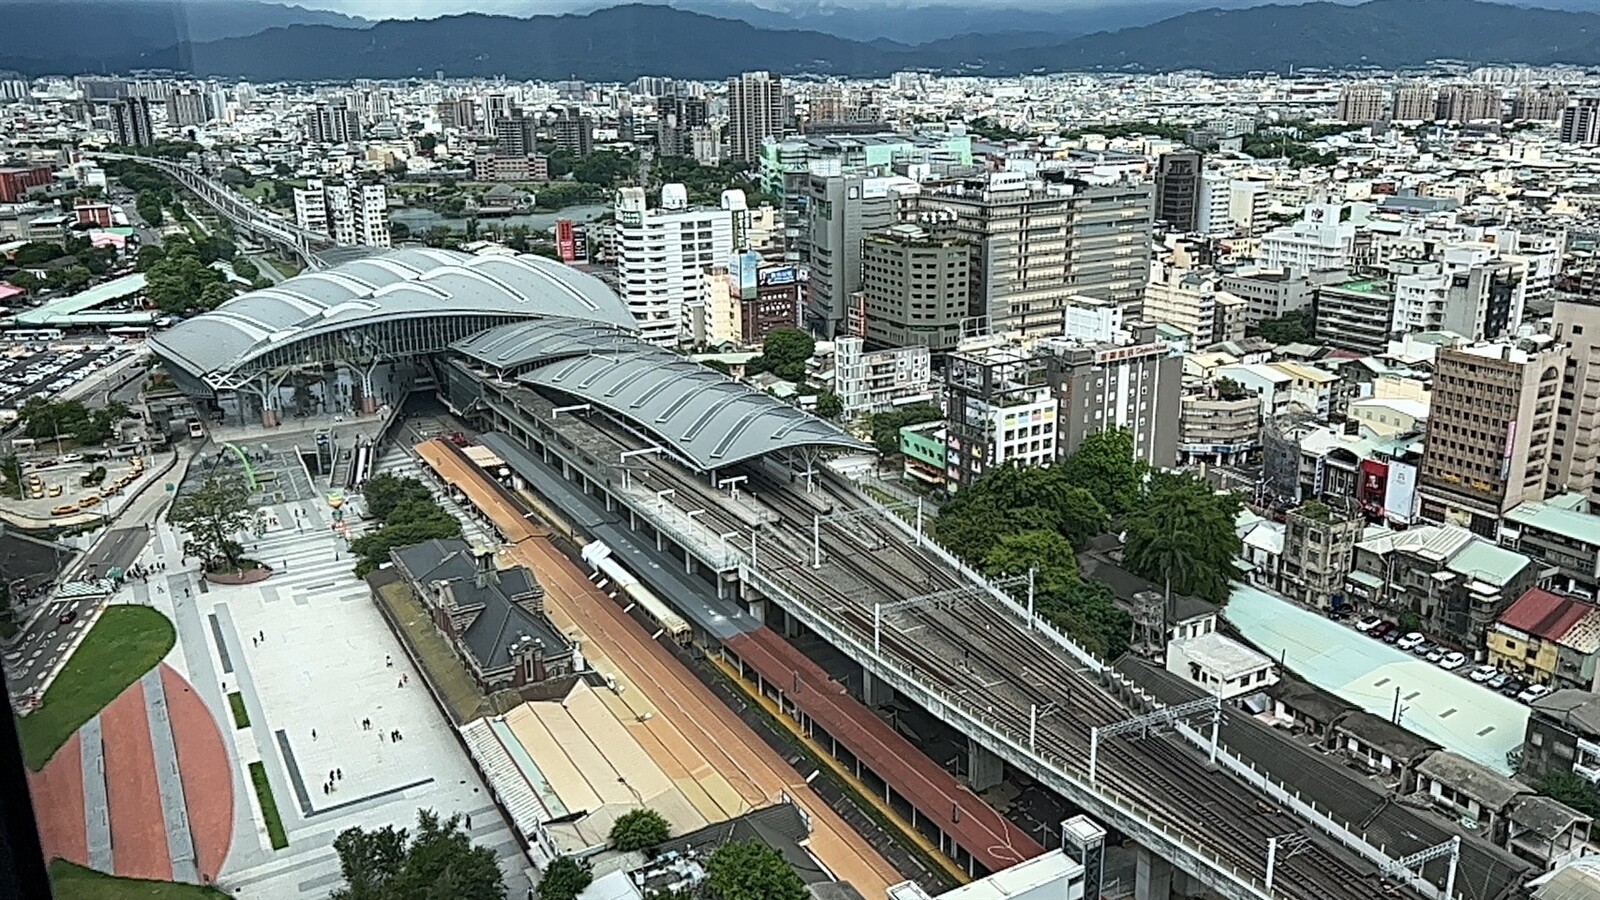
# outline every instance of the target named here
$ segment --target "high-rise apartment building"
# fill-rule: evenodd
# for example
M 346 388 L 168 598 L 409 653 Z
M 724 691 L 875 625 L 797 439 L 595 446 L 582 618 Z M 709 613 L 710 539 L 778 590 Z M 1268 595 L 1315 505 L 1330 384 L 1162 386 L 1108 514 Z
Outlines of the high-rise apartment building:
M 1382 86 L 1369 84 L 1348 85 L 1342 89 L 1336 105 L 1335 118 L 1353 125 L 1366 125 L 1384 121 L 1387 115 L 1388 96 L 1386 91 Z
M 1490 120 L 1499 122 L 1502 117 L 1502 97 L 1498 87 L 1487 85 L 1449 85 L 1440 89 L 1437 100 L 1435 119 L 1442 121 L 1467 122 Z
M 443 129 L 470 131 L 477 129 L 478 121 L 476 104 L 469 97 L 438 102 L 434 107 Z
M 1266 182 L 1232 178 L 1220 173 L 1206 173 L 1201 177 L 1194 230 L 1199 234 L 1256 236 L 1266 229 L 1270 209 L 1269 186 Z
M 521 109 L 512 109 L 508 115 L 494 121 L 493 126 L 495 138 L 495 156 L 508 158 L 526 158 L 537 152 L 537 120 L 524 115 Z
M 1402 85 L 1395 90 L 1392 119 L 1396 121 L 1407 122 L 1431 121 L 1437 113 L 1437 91 L 1430 85 L 1419 81 Z
M 1503 341 L 1440 349 L 1436 355 L 1429 423 L 1419 484 L 1421 517 L 1429 521 L 1461 525 L 1484 537 L 1495 537 L 1502 514 L 1522 502 L 1544 499 L 1554 459 L 1557 420 L 1569 352 L 1567 346 L 1546 340 Z
M 1518 121 L 1559 121 L 1570 97 L 1565 88 L 1558 86 L 1545 86 L 1543 87 L 1523 87 L 1513 100 L 1511 118 Z
M 728 80 L 728 145 L 730 158 L 751 163 L 760 161 L 763 141 L 768 137 L 782 137 L 787 131 L 787 120 L 782 78 L 774 72 L 748 72 Z
M 169 125 L 175 127 L 184 127 L 202 124 L 209 120 L 207 96 L 195 87 L 176 90 L 169 94 L 166 101 L 167 119 Z
M 615 253 L 620 293 L 639 325 L 643 340 L 664 347 L 676 347 L 683 339 L 700 331 L 690 319 L 692 310 L 702 310 L 702 276 L 714 266 L 727 266 L 734 251 L 733 215 L 728 209 L 691 207 L 683 184 L 667 184 L 662 187 L 659 207 L 649 209 L 643 187 L 626 187 L 619 190 L 616 202 Z
M 311 179 L 305 188 L 294 189 L 294 204 L 297 223 L 302 227 L 330 235 L 338 244 L 390 248 L 391 240 L 385 187 L 380 184 L 362 184 L 352 181 L 329 183 L 319 179 Z
M 1153 323 L 1166 323 L 1191 335 L 1191 347 L 1202 348 L 1220 342 L 1244 339 L 1247 320 L 1247 301 L 1219 287 L 1220 276 L 1214 272 L 1179 268 L 1154 262 L 1144 295 L 1141 319 Z
M 1203 170 L 1203 156 L 1197 151 L 1175 151 L 1159 155 L 1156 172 L 1156 219 L 1166 223 L 1171 230 L 1187 233 L 1196 230 L 1201 177 Z
M 557 109 L 555 120 L 552 124 L 551 131 L 556 150 L 580 157 L 587 156 L 593 152 L 593 121 L 583 115 L 578 106 L 569 105 Z
M 1600 499 L 1600 271 L 1587 266 L 1566 279 L 1567 291 L 1555 301 L 1553 315 L 1553 332 L 1555 339 L 1568 343 L 1569 351 L 1557 416 L 1548 494 L 1575 492 L 1588 495 L 1592 505 Z
M 308 113 L 306 119 L 307 139 L 314 143 L 338 144 L 360 141 L 363 133 L 360 117 L 343 99 L 329 101 L 318 101 Z
M 1091 185 L 1077 180 L 1041 181 L 1019 172 L 997 172 L 980 179 L 963 179 L 925 187 L 910 205 L 917 216 L 936 216 L 935 234 L 959 237 L 969 242 L 974 330 L 1021 332 L 1025 336 L 1059 335 L 1069 297 L 1086 296 L 1115 303 L 1132 318 L 1142 301 L 1150 260 L 1149 236 L 1155 210 L 1152 184 Z
M 124 146 L 152 146 L 155 140 L 148 99 L 143 98 L 125 97 L 109 103 L 113 131 L 117 144 Z
M 657 105 L 657 152 L 663 156 L 693 156 L 693 145 L 692 136 L 694 129 L 706 126 L 708 121 L 706 101 L 702 98 L 683 96 L 661 97 Z
M 869 343 L 890 348 L 920 344 L 936 354 L 948 353 L 959 345 L 970 304 L 969 252 L 962 240 L 933 237 L 916 224 L 898 224 L 864 238 L 861 253 L 861 282 L 864 336 Z
M 805 221 L 797 243 L 798 259 L 808 267 L 810 276 L 806 285 L 805 314 L 808 329 L 825 338 L 832 338 L 845 328 L 851 296 L 861 290 L 861 255 L 864 236 L 895 223 L 899 217 L 901 196 L 916 191 L 916 183 L 900 176 L 870 177 L 859 174 L 812 174 L 806 185 Z
M 1560 120 L 1559 139 L 1564 143 L 1595 144 L 1600 143 L 1600 97 L 1583 97 L 1570 102 L 1563 111 Z

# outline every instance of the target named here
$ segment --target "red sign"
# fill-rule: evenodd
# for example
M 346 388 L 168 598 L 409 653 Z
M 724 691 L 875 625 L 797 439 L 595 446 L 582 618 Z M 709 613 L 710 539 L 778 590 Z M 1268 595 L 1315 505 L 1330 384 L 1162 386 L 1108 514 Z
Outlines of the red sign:
M 1357 487 L 1357 498 L 1364 510 L 1371 514 L 1381 515 L 1385 507 L 1387 484 L 1388 466 L 1386 462 L 1371 460 L 1362 460 L 1359 469 L 1359 483 Z
M 577 257 L 577 252 L 573 221 L 568 219 L 557 220 L 555 230 L 558 253 L 562 261 L 569 263 L 576 261 Z

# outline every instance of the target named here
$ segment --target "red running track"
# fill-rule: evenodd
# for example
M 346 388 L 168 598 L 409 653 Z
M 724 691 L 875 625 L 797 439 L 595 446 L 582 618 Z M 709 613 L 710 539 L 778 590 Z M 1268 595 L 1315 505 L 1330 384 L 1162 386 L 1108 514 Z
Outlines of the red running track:
M 87 865 L 87 835 L 81 737 L 75 733 L 51 758 L 40 772 L 29 772 L 29 787 L 44 854 L 47 859 L 58 857 L 79 865 Z
M 162 664 L 161 675 L 173 730 L 190 829 L 198 854 L 198 867 L 204 881 L 215 882 L 230 849 L 235 798 L 232 766 L 218 722 L 189 683 L 170 666 Z
M 101 712 L 112 851 L 115 875 L 156 880 L 171 880 L 172 869 L 143 686 L 136 682 Z

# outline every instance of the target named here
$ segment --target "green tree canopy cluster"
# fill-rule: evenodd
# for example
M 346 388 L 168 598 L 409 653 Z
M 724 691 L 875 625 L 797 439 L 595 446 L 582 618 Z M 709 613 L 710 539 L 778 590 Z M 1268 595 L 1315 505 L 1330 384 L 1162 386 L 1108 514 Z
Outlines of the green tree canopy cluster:
M 373 495 L 373 483 L 386 476 L 379 476 L 368 482 L 365 493 L 368 510 L 383 526 L 351 542 L 351 549 L 358 557 L 355 573 L 357 577 L 363 578 L 387 562 L 392 549 L 436 539 L 452 539 L 460 536 L 460 522 L 434 501 L 431 494 L 421 482 L 412 478 L 392 478 L 379 483 L 377 495 Z
M 232 259 L 232 266 L 236 274 L 253 282 L 261 275 L 259 267 L 253 262 L 245 257 L 237 256 Z
M 1600 816 L 1600 794 L 1589 781 L 1571 772 L 1554 772 L 1541 777 L 1534 785 L 1534 790 L 1588 816 Z
M 1318 150 L 1309 143 L 1281 134 L 1250 134 L 1242 136 L 1242 152 L 1256 159 L 1287 159 L 1292 167 L 1297 168 L 1310 165 L 1329 166 L 1339 161 L 1337 154 Z
M 99 444 L 113 437 L 117 424 L 130 414 L 126 404 L 116 401 L 91 410 L 81 400 L 69 400 L 50 402 L 36 396 L 29 399 L 19 411 L 19 417 L 24 423 L 26 436 L 36 439 L 74 438 L 81 444 Z
M 891 411 L 872 414 L 868 421 L 874 443 L 879 453 L 886 458 L 899 452 L 900 441 L 899 434 L 901 429 L 908 426 L 942 420 L 943 414 L 939 407 L 926 403 L 917 403 Z
M 978 117 L 966 123 L 968 132 L 981 138 L 992 141 L 1026 140 L 1034 135 L 1028 133 L 1009 128 L 987 117 Z
M 769 372 L 787 381 L 802 383 L 806 380 L 805 365 L 815 351 L 815 339 L 808 333 L 798 328 L 776 328 L 768 333 L 763 343 L 763 354 L 748 361 L 745 372 L 750 375 Z
M 1062 138 L 1076 139 L 1088 134 L 1100 135 L 1109 138 L 1123 138 L 1141 136 L 1157 137 L 1175 141 L 1182 141 L 1194 127 L 1194 125 L 1148 122 L 1141 123 L 1121 123 L 1098 125 L 1087 125 L 1062 132 Z
M 730 842 L 717 849 L 706 862 L 707 878 L 705 884 L 706 891 L 713 900 L 805 900 L 809 895 L 804 882 L 777 850 L 759 841 Z
M 185 533 L 184 554 L 200 559 L 210 571 L 237 571 L 241 566 L 243 547 L 237 536 L 263 530 L 262 514 L 252 501 L 252 489 L 241 473 L 210 474 L 201 486 L 184 490 L 173 503 L 168 515 L 169 521 Z
M 1264 320 L 1248 328 L 1246 333 L 1278 345 L 1311 341 L 1314 337 L 1312 315 L 1309 309 L 1288 311 L 1278 318 Z
M 1131 571 L 1158 584 L 1169 585 L 1174 593 L 1190 594 L 1219 604 L 1226 603 L 1231 581 L 1237 574 L 1235 563 L 1243 548 L 1234 526 L 1242 504 L 1238 496 L 1230 492 L 1217 492 L 1206 480 L 1187 473 L 1153 473 L 1142 504 L 1125 517 L 1124 562 Z
M 592 865 L 586 860 L 580 860 L 564 855 L 557 857 L 548 864 L 542 874 L 538 887 L 539 900 L 573 900 L 588 887 L 593 880 Z
M 672 183 L 684 184 L 691 203 L 714 205 L 719 202 L 723 190 L 737 189 L 745 192 L 747 204 L 753 208 L 764 202 L 772 202 L 772 198 L 763 191 L 759 182 L 750 175 L 746 164 L 738 161 L 730 161 L 714 166 L 703 165 L 692 157 L 659 157 L 653 162 L 652 185 L 658 190 L 661 185 Z
M 211 310 L 234 296 L 234 289 L 225 276 L 202 260 L 199 249 L 187 236 L 176 235 L 167 238 L 160 248 L 149 246 L 139 249 L 138 266 L 146 273 L 146 296 L 149 302 L 164 312 L 178 314 Z M 233 245 L 222 238 L 208 238 L 206 243 L 216 250 L 213 241 L 219 241 L 231 250 Z
M 610 832 L 610 841 L 617 850 L 627 852 L 638 851 L 661 844 L 671 836 L 671 826 L 660 813 L 652 809 L 643 808 L 628 811 L 616 819 Z
M 329 900 L 422 900 L 426 898 L 449 898 L 453 900 L 506 900 L 506 891 L 494 850 L 472 844 L 460 814 L 442 820 L 432 810 L 419 810 L 416 835 L 389 825 L 372 831 L 350 827 L 338 835 L 333 844 L 346 885 L 333 891 Z

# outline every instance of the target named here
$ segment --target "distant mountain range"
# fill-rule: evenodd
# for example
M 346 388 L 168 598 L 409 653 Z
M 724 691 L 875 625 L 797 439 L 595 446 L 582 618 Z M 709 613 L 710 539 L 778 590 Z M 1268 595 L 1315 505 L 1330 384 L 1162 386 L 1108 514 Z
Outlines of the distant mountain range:
M 709 80 L 752 69 L 770 69 L 790 74 L 875 76 L 906 69 L 998 75 L 1076 70 L 1166 71 L 1192 68 L 1218 72 L 1283 71 L 1291 67 L 1403 67 L 1441 58 L 1489 62 L 1600 64 L 1600 14 L 1523 8 L 1470 0 L 1374 0 L 1354 6 L 1328 2 L 1189 12 L 1149 24 L 1072 37 L 1050 30 L 976 32 L 913 45 L 884 39 L 854 40 L 814 30 L 781 29 L 659 5 L 626 5 L 580 15 L 512 17 L 469 14 L 426 20 L 376 22 L 258 2 L 109 2 L 105 0 L 22 0 L 5 4 L 10 30 L 29 39 L 13 43 L 0 64 L 30 74 L 66 74 L 168 67 L 200 75 L 275 80 L 430 77 L 434 74 L 548 79 L 627 80 L 645 74 Z M 675 0 L 685 4 L 727 4 L 730 0 Z M 1060 25 L 1061 13 L 1039 20 Z

